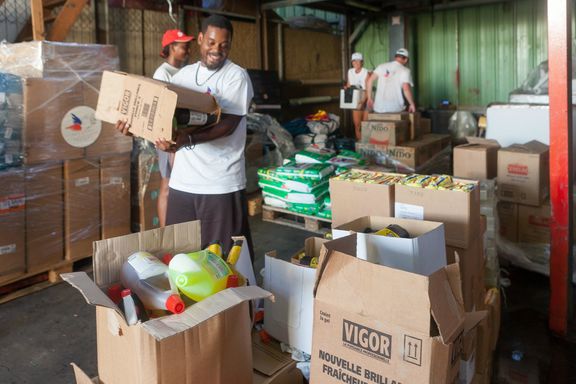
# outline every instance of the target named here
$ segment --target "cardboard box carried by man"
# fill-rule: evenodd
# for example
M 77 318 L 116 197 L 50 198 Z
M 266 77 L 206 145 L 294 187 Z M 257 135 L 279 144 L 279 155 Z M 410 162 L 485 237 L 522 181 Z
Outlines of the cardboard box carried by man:
M 215 99 L 212 95 L 201 93 L 171 84 L 141 76 L 117 72 L 104 71 L 103 75 L 95 118 L 114 124 L 119 120 L 126 120 L 131 125 L 128 131 L 137 136 L 153 142 L 159 139 L 175 140 L 175 131 L 173 127 L 173 119 L 176 107 L 190 110 L 202 114 L 217 116 L 216 123 L 219 119 L 220 109 Z

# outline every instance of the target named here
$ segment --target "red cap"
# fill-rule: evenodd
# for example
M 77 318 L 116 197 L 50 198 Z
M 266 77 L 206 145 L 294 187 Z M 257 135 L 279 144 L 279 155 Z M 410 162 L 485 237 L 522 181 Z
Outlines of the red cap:
M 171 30 L 167 30 L 164 34 L 162 40 L 162 48 L 166 47 L 166 46 L 175 42 L 182 42 L 186 43 L 191 41 L 194 40 L 194 36 L 189 36 L 182 32 L 182 31 L 175 29 Z
M 176 294 L 170 295 L 166 301 L 166 309 L 171 312 L 175 314 L 178 314 L 183 312 L 185 308 L 185 305 L 183 301 L 179 295 Z
M 111 300 L 116 304 L 120 304 L 119 303 L 122 299 L 121 292 L 123 287 L 119 284 L 112 284 L 108 289 L 108 295 Z
M 174 256 L 175 255 L 169 254 L 171 253 L 167 253 L 162 256 L 162 262 L 167 265 L 169 265 L 170 262 Z
M 121 297 L 123 298 L 131 295 L 131 290 L 129 289 L 125 289 L 121 291 Z
M 238 275 L 234 274 L 232 274 L 227 277 L 227 281 L 226 288 L 232 288 L 237 287 L 239 286 L 239 282 Z

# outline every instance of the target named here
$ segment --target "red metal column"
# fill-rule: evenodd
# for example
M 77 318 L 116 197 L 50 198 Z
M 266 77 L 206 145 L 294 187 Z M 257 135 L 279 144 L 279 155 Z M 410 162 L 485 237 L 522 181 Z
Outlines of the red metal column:
M 552 211 L 551 226 L 550 293 L 549 326 L 552 331 L 561 335 L 567 335 L 571 304 L 572 242 L 572 128 L 571 103 L 571 22 L 572 0 L 548 0 L 548 46 L 549 68 L 550 126 L 550 195 Z

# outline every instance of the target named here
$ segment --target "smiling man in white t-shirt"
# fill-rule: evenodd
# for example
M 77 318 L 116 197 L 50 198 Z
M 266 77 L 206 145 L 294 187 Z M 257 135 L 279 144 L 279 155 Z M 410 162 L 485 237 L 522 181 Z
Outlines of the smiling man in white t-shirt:
M 202 30 L 197 37 L 201 57 L 200 61 L 182 68 L 172 79 L 172 83 L 200 92 L 210 93 L 215 97 L 222 110 L 220 122 L 212 127 L 189 134 L 181 131 L 176 140 L 176 145 L 165 140 L 156 142 L 157 147 L 163 150 L 173 151 L 177 149 L 171 174 L 166 225 L 201 219 L 202 248 L 214 241 L 220 241 L 226 253 L 232 246 L 231 236 L 246 236 L 253 257 L 251 236 L 248 223 L 247 204 L 245 193 L 246 180 L 244 155 L 246 138 L 246 117 L 253 94 L 252 85 L 245 69 L 228 60 L 232 42 L 233 30 L 230 20 L 218 15 L 212 15 L 202 21 Z M 127 132 L 127 125 L 119 123 L 116 127 L 123 132 Z

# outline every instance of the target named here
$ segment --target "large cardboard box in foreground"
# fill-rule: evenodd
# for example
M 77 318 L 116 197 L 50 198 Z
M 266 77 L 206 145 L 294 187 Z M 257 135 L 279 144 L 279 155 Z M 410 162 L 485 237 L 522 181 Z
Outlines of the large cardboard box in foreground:
M 468 143 L 460 145 L 454 148 L 453 157 L 453 175 L 456 177 L 479 180 L 491 179 L 497 177 L 497 160 L 499 145 L 496 141 L 473 137 L 467 137 Z
M 394 184 L 380 184 L 357 183 L 346 180 L 341 180 L 332 178 L 330 181 L 330 196 L 332 203 L 332 228 L 351 221 L 357 218 L 370 215 L 377 216 L 394 216 Z M 368 175 L 375 172 L 369 171 L 363 171 L 355 170 L 355 172 L 364 172 Z
M 200 222 L 196 221 L 94 242 L 94 282 L 83 272 L 63 274 L 63 279 L 82 292 L 88 303 L 96 306 L 98 369 L 99 378 L 102 383 L 136 384 L 140 383 L 179 384 L 188 382 L 209 383 L 227 383 L 250 384 L 253 378 L 252 367 L 251 322 L 248 307 L 248 300 L 270 297 L 269 293 L 256 286 L 227 289 L 187 308 L 182 314 L 167 316 L 128 326 L 120 310 L 103 291 L 111 284 L 119 281 L 121 266 L 132 253 L 141 250 L 156 254 L 190 252 L 200 249 Z M 246 265 L 249 255 L 246 247 L 242 251 L 238 265 Z
M 264 320 L 264 328 L 272 337 L 306 353 L 311 355 L 312 344 L 313 296 L 313 290 L 316 272 L 314 268 L 299 265 L 286 261 L 278 259 L 275 250 L 265 254 L 264 288 L 272 293 L 275 297 L 274 301 L 265 301 L 264 306 L 265 313 Z M 321 247 L 327 240 L 312 237 L 305 240 L 304 252 L 308 257 L 319 257 Z
M 516 144 L 509 147 L 500 149 L 498 153 L 498 187 L 500 200 L 507 201 L 536 206 L 540 205 L 548 195 L 549 189 L 549 151 L 548 146 L 537 141 L 531 141 L 522 145 Z
M 137 136 L 153 142 L 161 138 L 169 140 L 173 140 L 173 121 L 175 107 L 189 109 L 196 112 L 208 114 L 219 114 L 219 107 L 214 97 L 208 94 L 201 93 L 185 88 L 141 76 L 117 72 L 104 71 L 96 111 L 96 118 L 113 124 L 120 120 L 127 120 L 131 126 L 129 131 Z
M 466 248 L 472 243 L 474 239 L 480 236 L 480 201 L 478 184 L 471 192 L 451 190 L 442 190 L 426 189 L 403 185 L 395 185 L 395 216 L 399 218 L 417 219 L 441 222 L 445 223 L 446 240 L 447 244 L 455 247 Z
M 313 350 L 311 364 L 311 382 L 324 384 L 348 382 L 399 383 L 452 383 L 457 378 L 461 351 L 461 344 L 465 314 L 459 299 L 459 275 L 457 265 L 441 267 L 435 271 L 421 274 L 377 264 L 360 259 L 371 258 L 370 253 L 378 247 L 381 255 L 387 253 L 385 249 L 394 247 L 395 240 L 406 240 L 374 235 L 356 234 L 325 243 L 318 269 L 315 290 Z M 435 260 L 442 251 L 442 247 L 428 249 L 428 257 Z

